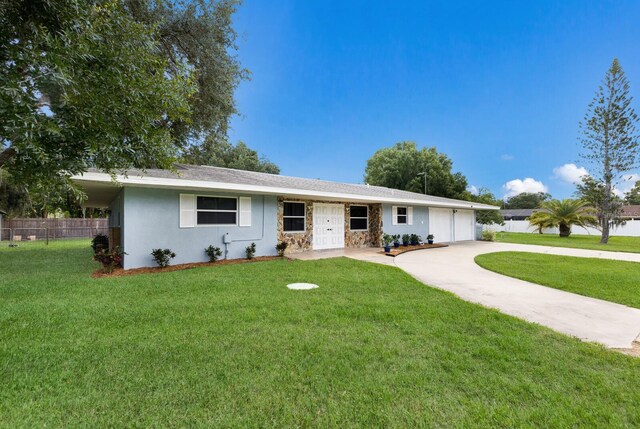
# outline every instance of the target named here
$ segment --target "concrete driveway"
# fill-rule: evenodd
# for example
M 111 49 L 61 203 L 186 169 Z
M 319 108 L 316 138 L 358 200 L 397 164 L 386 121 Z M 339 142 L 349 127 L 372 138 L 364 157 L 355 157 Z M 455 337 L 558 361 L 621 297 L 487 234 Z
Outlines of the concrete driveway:
M 570 293 L 501 275 L 481 268 L 473 261 L 476 255 L 501 251 L 521 251 L 583 257 L 590 257 L 640 262 L 640 254 L 636 254 L 501 243 L 467 242 L 453 245 L 447 248 L 423 250 L 406 253 L 393 258 L 397 266 L 426 284 L 455 293 L 460 298 L 500 310 L 504 313 L 546 326 L 557 331 L 588 341 L 597 342 L 612 348 L 630 348 L 640 333 L 640 310 L 622 305 Z

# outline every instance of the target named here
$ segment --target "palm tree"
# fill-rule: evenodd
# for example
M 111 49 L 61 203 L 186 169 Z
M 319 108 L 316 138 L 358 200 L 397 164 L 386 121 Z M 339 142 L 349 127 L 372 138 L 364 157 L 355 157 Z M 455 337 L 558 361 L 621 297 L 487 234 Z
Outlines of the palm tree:
M 587 203 L 581 200 L 564 199 L 562 200 L 553 200 L 544 202 L 540 205 L 541 210 L 536 212 L 529 217 L 529 222 L 541 233 L 544 228 L 558 227 L 560 237 L 569 237 L 572 225 L 577 225 L 584 228 L 587 226 L 598 226 L 598 221 L 594 214 L 593 208 L 589 207 Z

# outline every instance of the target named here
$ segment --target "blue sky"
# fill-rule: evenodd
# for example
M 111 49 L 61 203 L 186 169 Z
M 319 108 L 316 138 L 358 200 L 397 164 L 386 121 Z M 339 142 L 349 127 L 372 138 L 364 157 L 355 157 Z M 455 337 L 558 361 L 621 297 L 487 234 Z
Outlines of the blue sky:
M 545 187 L 556 197 L 569 197 L 575 188 L 570 182 L 583 171 L 578 155 L 578 124 L 613 58 L 618 57 L 631 83 L 632 94 L 640 101 L 640 1 L 427 2 L 423 1 L 384 2 L 370 1 L 268 1 L 246 0 L 236 15 L 235 26 L 239 33 L 239 59 L 252 73 L 252 80 L 242 83 L 236 94 L 240 116 L 232 119 L 231 141 L 242 140 L 279 165 L 282 174 L 361 183 L 367 159 L 378 149 L 408 139 L 422 146 L 433 146 L 453 159 L 455 171 L 463 172 L 471 185 L 489 187 L 497 196 Z

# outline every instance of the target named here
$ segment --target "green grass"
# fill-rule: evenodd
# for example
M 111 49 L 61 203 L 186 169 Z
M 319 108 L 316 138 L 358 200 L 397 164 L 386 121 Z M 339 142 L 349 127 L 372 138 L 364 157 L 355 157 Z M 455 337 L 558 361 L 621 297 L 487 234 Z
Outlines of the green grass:
M 475 261 L 484 268 L 498 273 L 550 287 L 626 305 L 640 309 L 640 263 L 591 258 L 586 258 L 540 254 L 524 252 L 497 252 L 475 256 Z
M 625 252 L 640 253 L 640 237 L 618 236 L 610 237 L 608 244 L 599 244 L 600 236 L 590 235 L 572 235 L 566 238 L 553 234 L 523 233 L 499 232 L 497 235 L 497 241 L 511 243 L 563 247 L 588 249 L 606 251 Z
M 638 427 L 640 423 L 640 360 L 574 339 L 458 299 L 449 293 L 429 288 L 397 269 L 342 258 L 316 261 L 273 261 L 116 278 L 91 279 L 90 274 L 96 267 L 86 243 L 56 242 L 47 247 L 29 246 L 0 249 L 0 424 L 4 427 L 326 427 Z M 310 291 L 288 291 L 284 284 L 296 281 L 315 281 L 321 288 Z

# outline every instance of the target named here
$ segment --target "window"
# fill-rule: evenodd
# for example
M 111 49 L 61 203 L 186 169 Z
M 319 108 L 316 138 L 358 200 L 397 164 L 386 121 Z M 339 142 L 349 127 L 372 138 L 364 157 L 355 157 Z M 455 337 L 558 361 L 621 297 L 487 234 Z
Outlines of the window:
M 283 223 L 283 230 L 286 232 L 305 232 L 305 204 L 296 202 L 284 202 Z
M 237 198 L 211 197 L 198 196 L 196 208 L 197 214 L 197 225 L 236 225 L 237 221 Z
M 350 206 L 350 231 L 366 231 L 368 228 L 368 206 Z
M 397 207 L 397 224 L 407 224 L 407 207 Z

